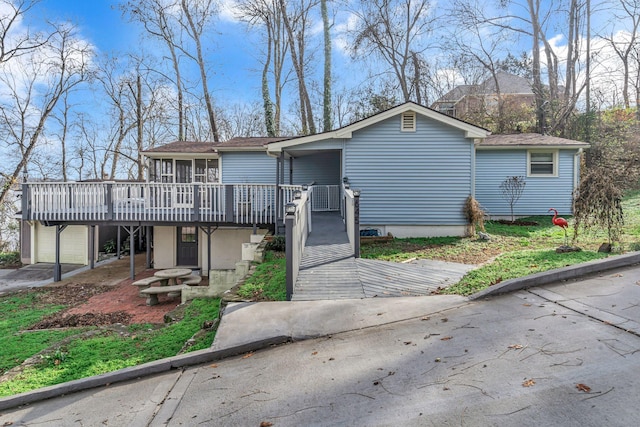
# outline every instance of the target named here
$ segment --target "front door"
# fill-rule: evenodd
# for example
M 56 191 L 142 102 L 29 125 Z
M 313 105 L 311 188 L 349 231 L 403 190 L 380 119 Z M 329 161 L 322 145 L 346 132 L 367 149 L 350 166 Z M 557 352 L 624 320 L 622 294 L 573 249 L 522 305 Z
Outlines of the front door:
M 186 266 L 198 266 L 198 238 L 197 240 L 198 233 L 197 227 L 193 226 L 187 227 L 177 227 L 177 265 Z

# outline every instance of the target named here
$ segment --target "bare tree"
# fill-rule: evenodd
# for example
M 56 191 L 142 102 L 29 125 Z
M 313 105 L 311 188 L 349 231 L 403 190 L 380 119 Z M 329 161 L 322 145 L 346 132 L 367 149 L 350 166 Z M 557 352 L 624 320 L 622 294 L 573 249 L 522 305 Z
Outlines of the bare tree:
M 314 0 L 300 0 L 298 4 L 288 9 L 288 3 L 284 0 L 279 0 L 279 3 L 285 30 L 286 30 L 290 56 L 297 77 L 298 87 L 300 120 L 301 122 L 301 132 L 304 134 L 316 134 L 316 129 L 311 101 L 306 81 L 306 65 L 307 32 L 309 21 L 309 14 L 312 9 L 318 3 Z
M 421 62 L 417 60 L 429 47 L 425 40 L 434 27 L 435 19 L 431 13 L 431 2 L 427 0 L 361 0 L 358 4 L 359 8 L 353 11 L 358 18 L 355 30 L 353 31 L 354 39 L 353 52 L 356 57 L 365 58 L 372 54 L 376 55 L 390 68 L 389 72 L 394 75 L 403 97 L 404 101 L 421 99 L 420 88 L 418 84 L 421 72 L 419 66 Z
M 23 55 L 3 64 L 0 70 L 0 87 L 3 93 L 0 99 L 3 104 L 0 110 L 0 128 L 5 135 L 4 144 L 18 155 L 14 162 L 5 161 L 7 170 L 2 172 L 5 182 L 15 182 L 20 173 L 25 167 L 35 149 L 41 142 L 45 130 L 45 126 L 55 107 L 65 94 L 84 81 L 88 76 L 88 68 L 89 58 L 92 54 L 89 46 L 75 38 L 74 28 L 61 25 L 53 28 L 47 42 L 29 55 Z M 9 192 L 9 186 L 4 186 L 0 191 L 0 205 Z
M 2 15 L 0 15 L 0 64 L 22 55 L 27 55 L 46 44 L 52 35 L 52 33 L 45 35 L 38 33 L 32 33 L 28 28 L 26 32 L 19 32 L 16 28 L 24 17 L 41 0 L 0 0 L 0 11 L 2 11 Z
M 523 193 L 526 186 L 526 179 L 522 176 L 511 176 L 506 178 L 499 186 L 500 191 L 503 198 L 508 204 L 510 208 L 511 216 L 511 223 L 515 222 L 514 207 L 521 197 Z
M 208 79 L 206 69 L 206 65 L 203 53 L 201 40 L 204 32 L 210 24 L 212 18 L 216 12 L 215 4 L 213 0 L 181 0 L 181 9 L 187 21 L 181 20 L 181 24 L 195 44 L 196 54 L 192 53 L 182 45 L 180 47 L 183 52 L 197 63 L 200 72 L 200 76 L 204 100 L 207 110 L 210 127 L 214 142 L 219 142 L 219 136 L 213 104 L 208 86 Z
M 123 13 L 128 15 L 132 21 L 133 20 L 140 22 L 148 33 L 162 42 L 168 50 L 173 70 L 175 74 L 173 81 L 176 88 L 177 104 L 178 126 L 177 138 L 180 142 L 185 139 L 185 127 L 184 84 L 180 64 L 179 52 L 180 36 L 175 20 L 175 4 L 160 0 L 137 0 L 135 1 L 130 1 L 120 6 Z
M 323 88 L 323 131 L 328 131 L 332 129 L 332 118 L 331 109 L 332 105 L 331 101 L 332 85 L 332 74 L 331 70 L 332 56 L 331 29 L 331 24 L 329 20 L 327 5 L 327 0 L 321 0 L 321 12 L 323 24 L 324 46 L 324 65 Z
M 284 87 L 287 81 L 286 73 L 284 68 L 288 47 L 286 31 L 284 27 L 279 0 L 243 0 L 239 5 L 240 17 L 253 27 L 261 25 L 266 33 L 265 43 L 266 47 L 261 73 L 261 88 L 267 136 L 280 136 L 282 110 L 282 96 Z M 273 88 L 273 100 L 271 93 L 270 84 Z
M 617 0 L 617 6 L 613 10 L 613 24 L 615 28 L 619 28 L 619 24 L 629 22 L 629 24 L 626 31 L 622 31 L 612 32 L 606 36 L 601 36 L 612 48 L 619 59 L 622 66 L 622 95 L 625 108 L 629 108 L 631 105 L 629 90 L 629 86 L 635 82 L 640 71 L 636 69 L 636 74 L 635 78 L 631 76 L 632 68 L 634 64 L 634 56 L 637 55 L 640 23 L 640 0 Z

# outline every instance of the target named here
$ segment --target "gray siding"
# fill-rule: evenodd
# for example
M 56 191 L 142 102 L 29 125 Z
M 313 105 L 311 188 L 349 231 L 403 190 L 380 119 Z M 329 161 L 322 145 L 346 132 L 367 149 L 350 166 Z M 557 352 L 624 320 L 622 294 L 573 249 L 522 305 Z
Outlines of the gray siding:
M 352 188 L 362 189 L 361 206 L 361 224 L 411 225 L 462 225 L 466 223 L 462 210 L 466 198 L 471 194 L 473 145 L 472 140 L 464 138 L 463 132 L 422 116 L 417 115 L 417 132 L 400 132 L 400 116 L 396 116 L 354 133 L 352 139 L 347 141 L 344 155 L 345 175 L 349 178 Z
M 555 208 L 562 214 L 570 214 L 572 210 L 573 175 L 576 150 L 559 150 L 558 177 L 527 177 L 527 150 L 477 150 L 476 155 L 476 183 L 475 196 L 489 215 L 510 215 L 510 209 L 508 204 L 502 197 L 499 186 L 509 176 L 525 176 L 526 184 L 522 197 L 514 206 L 514 214 L 519 216 L 536 215 L 547 215 L 549 208 Z
M 276 184 L 276 159 L 269 156 L 264 152 L 227 152 L 222 154 L 222 182 L 226 184 L 258 183 L 265 184 Z M 313 181 L 320 185 L 335 185 L 341 183 L 340 168 L 340 151 L 332 151 L 293 158 L 293 184 L 307 184 Z M 285 166 L 284 183 L 289 185 L 290 163 L 287 159 Z
M 222 179 L 222 183 L 227 184 L 242 184 L 246 183 L 265 184 L 275 184 L 276 180 L 276 159 L 267 155 L 265 152 L 226 152 L 221 154 Z M 285 174 L 289 173 L 287 164 Z
M 313 181 L 318 185 L 338 185 L 341 181 L 341 167 L 340 162 L 341 158 L 340 151 L 328 151 L 330 152 L 318 153 L 311 155 L 303 156 L 293 159 L 294 181 L 295 184 L 307 184 Z

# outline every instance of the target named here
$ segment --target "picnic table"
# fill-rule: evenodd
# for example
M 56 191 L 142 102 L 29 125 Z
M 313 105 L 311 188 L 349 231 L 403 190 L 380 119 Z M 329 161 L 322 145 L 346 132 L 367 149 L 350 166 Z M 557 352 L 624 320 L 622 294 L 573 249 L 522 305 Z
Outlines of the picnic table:
M 154 276 L 163 279 L 167 279 L 167 286 L 177 285 L 178 283 L 177 279 L 183 277 L 190 276 L 193 270 L 184 268 L 172 268 L 168 269 L 160 270 L 154 273 Z

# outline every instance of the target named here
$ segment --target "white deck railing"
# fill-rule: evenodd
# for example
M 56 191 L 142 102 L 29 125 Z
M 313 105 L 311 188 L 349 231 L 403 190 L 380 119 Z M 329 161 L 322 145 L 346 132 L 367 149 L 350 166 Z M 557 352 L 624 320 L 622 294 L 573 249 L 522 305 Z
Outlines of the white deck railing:
M 132 182 L 126 183 L 105 182 L 91 183 L 26 183 L 23 188 L 23 220 L 71 222 L 75 221 L 156 222 L 224 222 L 240 224 L 274 224 L 276 220 L 276 186 L 265 184 L 145 183 Z M 283 203 L 292 200 L 294 191 L 301 189 L 301 186 L 281 186 L 283 193 Z

